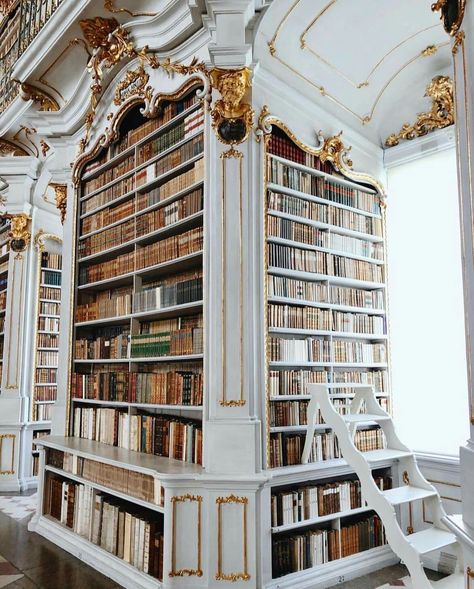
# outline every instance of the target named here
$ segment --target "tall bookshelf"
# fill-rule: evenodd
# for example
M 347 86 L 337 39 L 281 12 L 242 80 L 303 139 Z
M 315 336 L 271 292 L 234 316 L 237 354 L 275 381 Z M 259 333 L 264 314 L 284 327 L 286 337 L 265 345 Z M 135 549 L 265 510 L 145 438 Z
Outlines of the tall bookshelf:
M 342 414 L 346 413 L 358 385 L 373 384 L 382 408 L 390 410 L 385 282 L 385 255 L 382 201 L 374 189 L 342 178 L 329 161 L 321 161 L 317 150 L 305 149 L 291 138 L 283 126 L 274 125 L 266 143 L 266 235 L 267 431 L 267 466 L 276 474 L 272 488 L 272 577 L 289 583 L 307 569 L 320 570 L 369 550 L 377 553 L 386 543 L 382 526 L 376 514 L 366 509 L 362 500 L 354 492 L 358 482 L 353 479 L 329 478 L 327 474 L 342 458 L 335 435 L 320 418 L 317 425 L 309 465 L 300 465 L 306 433 L 308 398 L 305 389 L 308 383 L 328 383 L 334 404 Z M 385 443 L 382 430 L 371 424 L 357 430 L 355 441 L 359 448 L 383 459 Z M 386 488 L 392 484 L 391 468 L 373 473 Z M 288 511 L 284 514 L 284 500 Z
M 7 308 L 8 274 L 10 251 L 10 241 L 8 235 L 8 231 L 10 227 L 10 223 L 8 219 L 2 218 L 0 222 L 0 383 L 2 380 L 5 333 L 5 327 Z

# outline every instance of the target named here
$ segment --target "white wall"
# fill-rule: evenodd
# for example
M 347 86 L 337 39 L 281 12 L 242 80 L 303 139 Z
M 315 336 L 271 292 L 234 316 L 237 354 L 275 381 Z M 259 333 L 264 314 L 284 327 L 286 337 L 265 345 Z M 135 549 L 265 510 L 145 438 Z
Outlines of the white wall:
M 455 455 L 469 437 L 468 420 L 468 409 L 459 218 L 455 149 L 450 149 L 388 169 L 388 197 L 387 220 L 392 379 L 395 418 L 401 439 L 416 451 Z

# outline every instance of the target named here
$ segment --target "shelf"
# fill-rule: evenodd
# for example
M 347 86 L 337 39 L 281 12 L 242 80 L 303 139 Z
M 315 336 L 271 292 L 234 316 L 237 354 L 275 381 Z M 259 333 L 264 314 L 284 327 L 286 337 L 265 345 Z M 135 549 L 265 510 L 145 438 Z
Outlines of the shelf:
M 147 245 L 155 241 L 159 241 L 156 238 L 169 234 L 169 236 L 180 233 L 182 231 L 193 228 L 199 225 L 198 221 L 203 219 L 203 210 L 196 213 L 167 226 L 161 228 L 113 247 L 78 259 L 78 263 L 90 262 L 102 258 L 113 258 L 120 253 L 124 253 L 128 250 L 132 251 L 134 245 Z
M 57 386 L 57 383 L 35 383 L 34 387 L 40 387 L 53 386 Z
M 322 171 L 317 170 L 313 168 L 273 154 L 268 153 L 268 156 L 288 166 L 310 174 L 316 176 L 323 177 L 334 184 L 347 186 L 368 194 L 377 195 L 376 191 L 346 179 L 335 176 Z
M 341 363 L 327 362 L 315 362 L 293 361 L 270 361 L 268 366 L 277 368 L 280 367 L 294 366 L 297 367 L 332 367 L 339 368 L 337 367 L 370 368 L 385 368 L 389 367 L 387 363 L 373 363 L 369 362 L 363 363 L 357 363 L 345 362 Z
M 205 472 L 200 465 L 184 462 L 179 460 L 152 455 L 116 447 L 99 442 L 80 438 L 57 436 L 48 436 L 39 439 L 35 444 L 69 453 L 93 460 L 98 460 L 108 464 L 154 476 L 158 474 L 162 480 L 170 478 L 175 480 L 176 477 L 194 479 Z
M 313 251 L 317 251 L 348 258 L 383 266 L 385 264 L 384 260 L 381 260 L 356 254 L 349 252 L 315 245 L 307 244 L 303 242 L 272 236 L 267 236 L 267 243 L 272 243 Z
M 351 332 L 341 332 L 325 330 L 295 329 L 297 328 L 268 327 L 268 332 L 274 334 L 290 334 L 308 336 L 328 336 L 336 338 L 342 338 L 357 339 L 379 341 L 383 341 L 388 339 L 387 334 L 367 334 Z
M 62 270 L 60 269 L 49 268 L 41 267 L 40 270 L 43 271 L 48 271 L 57 273 L 61 274 Z
M 56 400 L 49 400 L 45 401 L 39 400 L 34 399 L 34 404 L 42 405 L 47 404 L 52 404 L 56 403 Z
M 310 219 L 282 212 L 272 209 L 268 209 L 266 214 L 297 222 L 313 227 L 324 230 L 328 230 L 332 233 L 343 235 L 354 238 L 375 243 L 383 243 L 384 240 L 382 236 L 378 236 L 342 227 L 342 226 L 333 225 L 319 221 L 315 221 Z
M 372 315 L 385 316 L 386 314 L 385 310 L 374 309 L 362 307 L 357 307 L 314 301 L 310 301 L 302 299 L 296 299 L 287 297 L 269 296 L 267 300 L 270 303 L 279 303 L 298 306 L 307 306 L 325 309 L 329 309 L 344 312 Z
M 38 330 L 37 333 L 44 334 L 55 335 L 59 335 L 59 331 L 54 331 L 42 330 Z
M 187 109 L 183 111 L 173 118 L 162 125 L 157 129 L 131 146 L 121 152 L 99 166 L 82 177 L 82 181 L 85 181 L 98 175 L 135 153 L 136 148 L 146 143 L 163 132 L 172 127 L 178 122 L 196 110 L 203 106 L 198 102 Z
M 130 215 L 119 220 L 80 236 L 78 241 L 80 241 L 126 222 L 156 209 L 161 208 L 179 199 L 189 193 L 203 186 L 203 180 L 196 182 L 188 187 L 168 197 L 143 209 L 137 211 Z
M 132 319 L 141 320 L 139 319 L 150 320 L 170 317 L 176 315 L 185 315 L 192 314 L 203 307 L 203 300 L 189 303 L 140 312 L 125 315 L 80 322 L 75 323 L 75 327 L 88 327 L 97 325 L 118 324 L 123 324 L 128 322 Z
M 281 533 L 292 530 L 319 524 L 339 519 L 373 511 L 374 510 L 367 507 L 361 507 L 342 512 L 338 512 L 324 516 L 321 516 L 310 519 L 292 523 L 293 524 L 286 524 L 278 526 L 273 526 L 271 530 L 273 534 Z
M 60 319 L 60 315 L 42 314 L 40 313 L 38 316 L 38 317 L 45 318 Z
M 149 357 L 139 357 L 116 359 L 74 359 L 74 363 L 79 364 L 92 364 L 115 363 L 137 363 L 150 362 L 154 363 L 163 362 L 189 361 L 200 360 L 203 358 L 203 354 L 194 354 L 192 355 Z
M 294 196 L 301 199 L 322 204 L 329 206 L 332 206 L 362 215 L 378 219 L 383 219 L 380 214 L 368 212 L 367 211 L 346 205 L 321 197 L 304 192 L 273 182 L 269 182 L 267 185 L 268 190 L 270 190 L 275 193 L 281 194 L 285 194 L 290 196 Z
M 39 302 L 43 302 L 50 303 L 59 304 L 61 303 L 60 299 L 47 299 L 41 298 L 40 297 Z
M 38 346 L 37 351 L 59 351 L 59 348 L 57 347 L 39 347 Z
M 39 369 L 43 368 L 44 369 L 53 369 L 57 370 L 58 368 L 58 366 L 46 365 L 36 365 L 36 368 Z
M 311 395 L 300 394 L 302 395 L 290 395 L 270 396 L 269 399 L 271 402 L 282 401 L 290 401 L 311 400 Z M 353 399 L 355 394 L 345 394 L 331 393 L 329 398 L 340 398 Z M 376 392 L 375 395 L 380 398 L 386 398 L 390 396 L 388 393 Z M 354 388 L 358 385 L 344 385 L 344 388 Z
M 52 288 L 54 289 L 61 290 L 61 286 L 48 284 L 42 283 L 41 282 L 39 286 L 42 287 Z M 56 302 L 61 302 L 59 301 L 53 301 Z
M 203 412 L 203 406 L 183 405 L 170 405 L 162 404 L 140 403 L 129 402 L 94 400 L 90 399 L 76 398 L 72 397 L 71 401 L 76 403 L 93 404 L 106 406 L 123 407 L 142 408 L 157 409 L 179 411 L 188 411 Z
M 331 285 L 340 286 L 345 286 L 363 289 L 378 290 L 386 289 L 385 283 L 380 283 L 358 279 L 334 276 L 316 273 L 282 268 L 270 266 L 267 271 L 270 274 L 309 281 L 312 282 L 326 282 Z
M 77 482 L 81 484 L 87 485 L 97 490 L 119 498 L 126 501 L 133 503 L 160 513 L 164 513 L 164 507 L 158 505 L 113 489 L 109 487 L 91 481 L 78 475 L 69 472 L 49 465 L 45 465 L 45 470 L 60 476 Z

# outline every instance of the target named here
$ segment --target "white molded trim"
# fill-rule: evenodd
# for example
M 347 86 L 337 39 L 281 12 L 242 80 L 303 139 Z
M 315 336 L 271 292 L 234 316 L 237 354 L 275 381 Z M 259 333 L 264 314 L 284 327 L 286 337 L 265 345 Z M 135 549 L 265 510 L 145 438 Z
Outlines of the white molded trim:
M 455 126 L 454 125 L 409 141 L 404 141 L 397 146 L 384 149 L 384 164 L 386 168 L 390 168 L 413 161 L 444 150 L 455 148 L 456 142 Z

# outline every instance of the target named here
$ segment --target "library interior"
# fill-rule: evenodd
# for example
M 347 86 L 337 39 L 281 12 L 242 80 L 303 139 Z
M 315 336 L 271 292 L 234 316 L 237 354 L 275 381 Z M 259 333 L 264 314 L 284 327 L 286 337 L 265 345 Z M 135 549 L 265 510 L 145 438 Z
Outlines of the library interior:
M 0 0 L 0 589 L 36 589 L 474 589 L 474 0 Z

